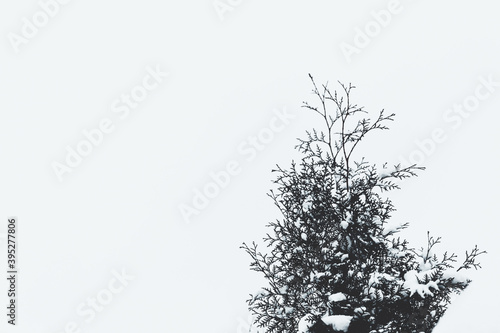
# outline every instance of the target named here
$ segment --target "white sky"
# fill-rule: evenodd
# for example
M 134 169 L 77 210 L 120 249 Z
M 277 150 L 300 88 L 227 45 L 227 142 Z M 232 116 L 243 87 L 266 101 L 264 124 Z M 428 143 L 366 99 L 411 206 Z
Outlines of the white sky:
M 245 299 L 263 284 L 260 275 L 249 270 L 249 258 L 239 247 L 243 241 L 259 240 L 265 235 L 267 222 L 280 217 L 267 194 L 274 176 L 270 171 L 277 163 L 286 168 L 297 153 L 293 148 L 298 138 L 317 121 L 300 106 L 304 100 L 312 101 L 307 73 L 312 73 L 318 83 L 339 81 L 356 84 L 353 100 L 373 113 L 383 108 L 398 115 L 390 130 L 373 136 L 360 148 L 371 161 L 399 163 L 400 157 L 408 158 L 417 148 L 415 141 L 430 139 L 432 132 L 440 127 L 446 137 L 422 163 L 428 169 L 391 196 L 398 210 L 393 218 L 412 223 L 406 237 L 417 247 L 424 245 L 426 230 L 444 238 L 441 249 L 462 252 L 477 244 L 490 253 L 482 259 L 484 269 L 474 274 L 474 283 L 458 298 L 435 332 L 498 332 L 497 310 L 498 245 L 497 218 L 500 155 L 497 148 L 500 99 L 500 84 L 486 91 L 480 78 L 500 82 L 500 59 L 498 7 L 490 1 L 400 1 L 397 12 L 348 63 L 339 45 L 353 42 L 358 29 L 374 26 L 373 12 L 387 9 L 390 1 L 232 1 L 233 10 L 219 16 L 211 1 L 77 1 L 60 6 L 59 11 L 15 52 L 8 36 L 22 35 L 23 17 L 30 19 L 42 10 L 37 0 L 2 1 L 0 5 L 0 147 L 2 170 L 0 177 L 0 220 L 13 215 L 19 217 L 19 332 L 61 333 L 73 320 L 83 332 L 236 332 L 247 316 Z M 236 161 L 242 171 L 188 224 L 179 212 L 179 204 L 191 204 L 195 189 L 202 189 L 210 180 L 210 173 L 222 171 L 230 161 Z M 60 182 L 51 164 L 65 161 L 67 145 L 74 149 L 85 138 L 81 131 L 95 128 L 108 117 L 115 129 Z M 126 118 L 112 111 L 112 103 L 142 83 L 149 66 L 170 73 Z M 122 268 L 135 278 L 87 323 L 75 312 L 82 302 L 99 294 Z M 252 158 L 238 150 L 239 145 L 249 148 L 247 140 L 269 126 L 277 110 L 285 109 L 296 117 Z M 453 105 L 472 101 L 477 88 L 486 96 L 467 118 L 443 119 Z M 6 287 L 0 284 L 1 304 L 7 304 Z M 3 312 L 0 326 L 9 332 Z

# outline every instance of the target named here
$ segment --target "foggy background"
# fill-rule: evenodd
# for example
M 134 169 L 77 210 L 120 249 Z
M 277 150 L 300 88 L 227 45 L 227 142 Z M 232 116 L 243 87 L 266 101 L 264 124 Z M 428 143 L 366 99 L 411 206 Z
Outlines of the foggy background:
M 151 1 L 41 1 L 52 14 L 43 16 L 41 4 L 34 0 L 0 2 L 0 157 L 0 219 L 4 220 L 0 233 L 6 233 L 7 216 L 19 217 L 18 326 L 7 325 L 4 306 L 0 326 L 4 332 L 176 332 L 241 333 L 248 324 L 247 297 L 266 283 L 258 273 L 249 270 L 250 258 L 238 247 L 244 242 L 260 241 L 267 231 L 266 223 L 281 216 L 266 193 L 272 188 L 276 163 L 285 168 L 301 157 L 294 147 L 307 130 L 318 124 L 317 116 L 301 107 L 303 101 L 315 102 L 308 73 L 312 74 L 318 84 L 329 82 L 331 90 L 340 88 L 336 80 L 357 86 L 352 95 L 353 101 L 374 115 L 381 109 L 397 114 L 389 129 L 366 138 L 358 151 L 372 162 L 395 164 L 412 158 L 426 168 L 419 176 L 401 183 L 402 189 L 388 194 L 398 209 L 392 220 L 411 223 L 403 235 L 415 247 L 426 246 L 426 232 L 443 237 L 439 251 L 455 251 L 460 258 L 476 244 L 489 254 L 479 258 L 484 268 L 471 274 L 473 282 L 454 302 L 434 332 L 499 332 L 497 279 L 499 250 L 497 212 L 500 187 L 498 137 L 500 98 L 500 47 L 497 39 L 500 26 L 495 4 L 488 1 L 366 1 L 360 2 L 334 1 Z M 83 132 L 97 129 L 103 120 L 113 129 L 70 171 L 58 177 L 53 165 L 65 163 L 69 151 L 87 139 Z M 202 192 L 228 164 L 237 171 L 195 214 L 186 219 L 180 207 L 193 206 L 197 191 Z M 122 94 L 131 94 L 154 69 L 167 74 L 134 109 L 123 107 Z M 105 295 L 116 273 L 124 271 L 132 278 L 92 316 L 87 299 Z M 7 304 L 6 280 L 2 278 L 0 304 Z M 6 262 L 5 239 L 0 238 L 2 271 Z M 266 140 L 253 149 L 249 138 L 260 136 Z M 35 32 L 24 26 L 35 18 L 40 26 Z M 470 110 L 459 114 L 452 109 L 465 103 Z M 287 121 L 278 122 L 276 116 L 289 113 Z M 280 131 L 269 131 L 271 123 L 280 125 Z M 431 139 L 437 129 L 441 143 Z

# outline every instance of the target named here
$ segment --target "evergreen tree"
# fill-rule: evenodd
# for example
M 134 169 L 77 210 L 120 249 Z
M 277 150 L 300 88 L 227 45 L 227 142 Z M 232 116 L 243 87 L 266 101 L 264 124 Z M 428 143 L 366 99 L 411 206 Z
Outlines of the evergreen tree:
M 268 248 L 267 252 L 260 252 L 255 242 L 250 245 L 244 243 L 242 247 L 252 258 L 251 269 L 263 273 L 269 284 L 247 301 L 254 316 L 256 326 L 268 333 L 290 333 L 353 332 L 358 333 L 391 332 L 406 333 L 431 332 L 446 310 L 454 293 L 460 293 L 471 281 L 460 276 L 459 271 L 480 267 L 475 258 L 484 252 L 476 247 L 466 255 L 462 264 L 456 267 L 457 256 L 446 252 L 439 257 L 433 252 L 440 239 L 428 235 L 428 245 L 418 250 L 410 247 L 407 241 L 396 236 L 408 223 L 390 227 L 389 220 L 394 209 L 392 202 L 383 196 L 384 192 L 399 188 L 398 181 L 413 176 L 423 168 L 415 165 L 403 167 L 399 165 L 389 169 L 385 163 L 380 170 L 363 159 L 356 161 L 352 154 L 369 132 L 387 129 L 386 123 L 393 120 L 394 114 L 386 115 L 383 109 L 373 120 L 365 117 L 366 111 L 351 101 L 353 86 L 340 84 L 341 90 L 332 93 L 326 84 L 318 87 L 310 74 L 318 106 L 304 102 L 303 107 L 321 116 L 325 129 L 308 131 L 305 139 L 300 139 L 296 148 L 305 155 L 299 164 L 293 163 L 289 169 L 277 168 L 276 189 L 268 194 L 284 216 L 268 225 L 272 230 L 264 239 Z

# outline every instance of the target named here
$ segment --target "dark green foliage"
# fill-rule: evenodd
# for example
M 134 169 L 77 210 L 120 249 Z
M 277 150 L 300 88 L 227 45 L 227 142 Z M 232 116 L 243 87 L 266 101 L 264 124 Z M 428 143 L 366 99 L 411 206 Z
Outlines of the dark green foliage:
M 431 332 L 445 311 L 452 295 L 466 288 L 470 281 L 458 279 L 454 274 L 460 270 L 480 267 L 475 258 L 482 253 L 476 247 L 467 255 L 464 262 L 457 270 L 453 266 L 457 255 L 445 253 L 441 260 L 432 252 L 441 239 L 428 236 L 428 247 L 417 250 L 409 247 L 407 242 L 394 235 L 409 225 L 405 223 L 389 229 L 388 222 L 394 209 L 392 202 L 383 196 L 384 192 L 399 188 L 398 181 L 410 177 L 423 168 L 414 165 L 404 167 L 397 165 L 390 169 L 384 164 L 380 170 L 363 159 L 354 162 L 352 153 L 364 137 L 372 131 L 387 129 L 386 123 L 393 120 L 394 114 L 386 115 L 383 110 L 373 119 L 362 117 L 367 111 L 351 102 L 352 86 L 341 85 L 343 94 L 331 93 L 326 85 L 318 88 L 311 77 L 319 107 L 304 103 L 304 107 L 320 115 L 324 121 L 325 130 L 311 130 L 296 148 L 305 155 L 300 164 L 292 163 L 290 170 L 277 167 L 276 189 L 269 194 L 282 214 L 282 218 L 268 224 L 272 231 L 264 239 L 269 249 L 266 253 L 259 252 L 255 243 L 242 246 L 252 258 L 251 269 L 263 273 L 269 283 L 259 294 L 252 295 L 248 302 L 257 325 L 267 333 L 297 333 L 299 321 L 306 315 L 312 315 L 309 333 L 337 332 L 320 319 L 325 316 L 340 315 L 352 317 L 348 332 L 366 333 L 381 332 Z

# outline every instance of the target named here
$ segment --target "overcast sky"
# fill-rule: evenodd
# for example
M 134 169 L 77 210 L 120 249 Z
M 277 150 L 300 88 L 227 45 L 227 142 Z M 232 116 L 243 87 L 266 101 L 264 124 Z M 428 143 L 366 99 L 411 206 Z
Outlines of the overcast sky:
M 490 1 L 297 1 L 196 0 L 192 1 L 71 0 L 20 0 L 0 2 L 0 157 L 0 218 L 5 222 L 0 232 L 5 234 L 7 217 L 18 216 L 19 291 L 17 332 L 175 332 L 240 333 L 247 320 L 246 298 L 263 284 L 262 277 L 249 269 L 250 258 L 239 248 L 242 242 L 259 241 L 267 231 L 264 225 L 280 216 L 267 195 L 275 175 L 270 172 L 278 164 L 285 167 L 301 156 L 294 149 L 297 139 L 318 122 L 314 115 L 301 108 L 302 101 L 313 101 L 308 72 L 319 82 L 338 88 L 337 80 L 357 86 L 351 98 L 374 114 L 382 109 L 397 116 L 390 129 L 366 139 L 359 152 L 374 162 L 416 162 L 428 169 L 402 185 L 402 189 L 390 194 L 398 210 L 392 219 L 412 223 L 405 235 L 416 248 L 425 245 L 427 231 L 443 238 L 441 249 L 462 253 L 476 244 L 490 253 L 482 259 L 484 269 L 473 274 L 474 283 L 455 302 L 434 332 L 487 332 L 500 331 L 497 317 L 499 292 L 496 287 L 499 270 L 498 214 L 499 162 L 500 57 L 498 7 Z M 7 281 L 3 281 L 0 304 L 6 304 Z M 14 332 L 2 313 L 1 327 Z

